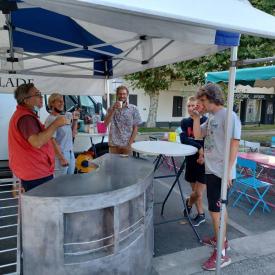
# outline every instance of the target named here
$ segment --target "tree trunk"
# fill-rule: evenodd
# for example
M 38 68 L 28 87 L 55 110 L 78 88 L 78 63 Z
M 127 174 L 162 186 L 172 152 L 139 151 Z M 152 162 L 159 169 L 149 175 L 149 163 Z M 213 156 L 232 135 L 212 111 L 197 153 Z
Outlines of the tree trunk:
M 150 96 L 150 104 L 148 117 L 146 125 L 148 127 L 156 127 L 157 110 L 158 108 L 159 93 L 154 93 L 156 94 L 149 94 Z

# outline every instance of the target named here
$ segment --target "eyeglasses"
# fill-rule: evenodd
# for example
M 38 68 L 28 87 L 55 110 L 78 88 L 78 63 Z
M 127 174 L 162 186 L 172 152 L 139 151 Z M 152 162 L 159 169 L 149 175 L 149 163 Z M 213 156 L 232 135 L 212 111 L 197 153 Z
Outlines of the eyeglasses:
M 27 99 L 33 97 L 38 97 L 42 98 L 43 97 L 41 93 L 42 92 L 37 92 L 36 94 L 29 96 L 28 96 L 23 99 Z

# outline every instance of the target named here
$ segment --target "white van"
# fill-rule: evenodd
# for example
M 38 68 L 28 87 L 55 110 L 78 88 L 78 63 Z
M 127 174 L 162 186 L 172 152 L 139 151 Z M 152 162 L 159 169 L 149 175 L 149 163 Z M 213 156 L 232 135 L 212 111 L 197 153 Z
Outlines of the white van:
M 0 131 L 2 135 L 0 145 L 0 161 L 8 160 L 8 127 L 10 119 L 12 115 L 16 108 L 16 101 L 14 98 L 13 94 L 0 94 Z M 99 113 L 103 119 L 106 112 L 102 107 L 102 96 L 85 96 L 87 95 L 75 96 L 67 95 L 64 96 L 65 108 L 66 111 L 72 111 L 77 107 L 81 108 L 81 116 L 80 118 L 82 121 L 85 115 L 93 116 L 95 113 Z M 91 147 L 91 140 L 86 136 L 79 134 L 76 138 L 74 142 L 74 152 L 81 152 L 87 150 Z M 48 95 L 44 95 L 44 105 L 39 114 L 40 120 L 44 123 L 46 119 L 49 114 L 47 104 Z M 95 143 L 101 140 L 93 140 Z

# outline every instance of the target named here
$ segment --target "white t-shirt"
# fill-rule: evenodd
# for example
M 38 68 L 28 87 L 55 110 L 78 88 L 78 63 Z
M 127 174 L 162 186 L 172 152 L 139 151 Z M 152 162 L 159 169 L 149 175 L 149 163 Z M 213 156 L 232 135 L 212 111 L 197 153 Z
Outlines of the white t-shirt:
M 57 129 L 53 135 L 53 138 L 55 138 L 57 143 L 58 143 L 62 152 L 62 153 L 70 151 L 73 151 L 73 146 L 72 129 L 72 125 L 71 125 L 72 121 L 72 115 L 70 112 L 66 112 L 65 115 L 68 120 L 71 121 L 71 123 L 61 126 L 58 128 Z M 45 127 L 47 127 L 59 116 L 55 116 L 51 114 L 50 114 L 47 118 L 45 122 Z
M 210 113 L 208 118 L 206 122 L 201 125 L 202 134 L 205 138 L 204 143 L 205 173 L 208 174 L 213 174 L 222 179 L 224 169 L 225 147 L 225 132 L 226 112 L 226 108 L 221 108 L 218 112 L 214 113 Z M 241 136 L 241 123 L 238 117 L 235 112 L 232 112 L 232 131 L 231 138 L 240 140 Z M 232 169 L 232 179 L 236 178 L 236 162 Z

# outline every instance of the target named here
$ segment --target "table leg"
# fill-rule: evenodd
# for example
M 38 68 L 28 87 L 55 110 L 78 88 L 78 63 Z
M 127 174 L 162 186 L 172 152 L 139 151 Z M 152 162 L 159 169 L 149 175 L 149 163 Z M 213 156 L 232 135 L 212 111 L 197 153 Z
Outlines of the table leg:
M 180 176 L 181 176 L 182 173 L 185 165 L 185 160 L 184 160 L 179 170 L 177 172 L 175 169 L 176 177 L 170 189 L 163 202 L 161 211 L 161 215 L 163 215 L 164 209 L 165 204 L 171 193 L 174 187 L 178 181 Z M 173 168 L 176 169 L 176 167 Z
M 157 157 L 156 162 L 154 169 L 154 173 L 159 167 L 160 161 L 161 160 L 163 156 L 161 154 Z
M 161 214 L 162 215 L 163 215 L 164 209 L 165 204 L 171 193 L 175 185 L 178 184 L 178 185 L 184 208 L 185 209 L 187 209 L 186 200 L 183 193 L 180 183 L 179 179 L 183 171 L 185 164 L 185 158 L 179 170 L 177 172 L 177 170 L 174 158 L 172 157 L 171 157 L 175 173 L 176 173 L 176 178 L 169 191 L 162 205 Z M 188 211 L 186 211 L 188 221 L 192 228 L 194 232 L 197 237 L 199 242 L 203 242 L 202 241 L 197 231 L 193 225 L 190 217 Z
M 94 142 L 93 144 L 93 140 L 91 136 L 90 137 L 92 151 L 94 154 L 94 158 L 96 158 L 96 148 Z

